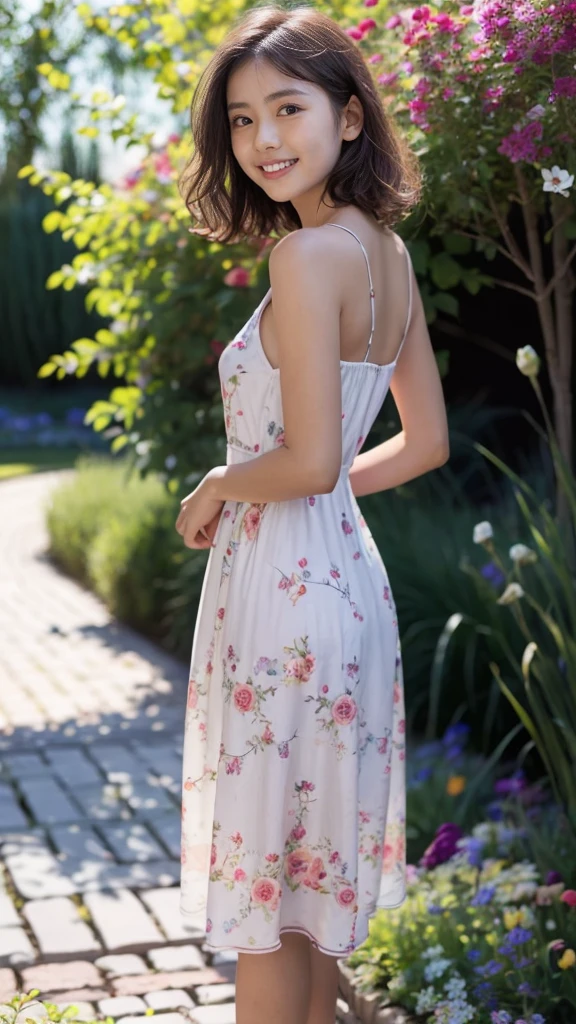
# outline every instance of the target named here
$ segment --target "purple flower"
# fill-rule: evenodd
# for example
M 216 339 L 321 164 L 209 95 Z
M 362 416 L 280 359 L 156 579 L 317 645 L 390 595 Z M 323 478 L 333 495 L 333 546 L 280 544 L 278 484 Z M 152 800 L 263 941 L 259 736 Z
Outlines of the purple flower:
M 36 418 L 35 416 L 37 426 L 42 427 L 50 426 L 53 422 L 53 418 L 50 414 L 45 412 L 43 412 L 36 414 Z
M 440 905 L 431 904 L 426 907 L 428 913 L 434 916 L 437 916 L 443 913 L 443 909 Z
M 557 871 L 552 870 L 547 873 L 545 880 L 545 885 L 549 886 L 563 882 L 563 876 Z
M 446 730 L 442 738 L 443 745 L 449 746 L 455 742 L 461 742 L 470 733 L 470 726 L 465 723 L 460 722 L 450 726 Z
M 420 782 L 427 781 L 431 777 L 432 773 L 432 767 L 424 766 L 417 771 L 414 776 L 414 780 Z
M 437 829 L 435 837 L 432 842 L 428 847 L 419 862 L 423 867 L 431 869 L 448 860 L 453 856 L 457 849 L 457 842 L 463 835 L 461 828 L 453 823 L 445 823 Z
M 505 580 L 505 576 L 501 570 L 492 562 L 487 562 L 480 570 L 481 575 L 496 589 L 499 589 Z
M 488 805 L 486 810 L 487 816 L 490 820 L 494 821 L 498 821 L 502 820 L 503 816 L 503 810 L 501 804 L 496 802 Z
M 523 772 L 520 769 L 508 778 L 497 780 L 494 786 L 494 791 L 499 794 L 505 795 L 521 793 L 528 786 Z
M 543 126 L 540 121 L 534 121 L 520 128 L 516 128 L 507 136 L 503 137 L 497 152 L 508 157 L 513 164 L 521 161 L 534 162 L 539 159 L 540 149 L 538 144 L 542 138 Z

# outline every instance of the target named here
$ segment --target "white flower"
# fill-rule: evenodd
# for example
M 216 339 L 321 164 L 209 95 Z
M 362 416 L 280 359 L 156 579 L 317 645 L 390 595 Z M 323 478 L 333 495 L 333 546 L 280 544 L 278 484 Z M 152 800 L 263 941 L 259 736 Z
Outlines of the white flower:
M 533 563 L 537 561 L 537 553 L 525 545 L 520 543 L 517 543 L 510 548 L 509 555 L 512 561 L 520 565 L 525 565 Z
M 477 544 L 483 543 L 493 538 L 493 530 L 489 521 L 483 521 L 475 525 L 473 533 L 473 542 Z
M 569 199 L 569 189 L 574 185 L 574 174 L 570 175 L 568 171 L 564 169 L 560 169 L 556 164 L 550 170 L 543 168 L 541 172 L 544 179 L 543 190 L 547 192 L 555 192 Z
M 510 605 L 524 596 L 524 591 L 520 584 L 512 581 L 506 588 L 504 592 L 497 601 L 498 604 L 503 605 Z
M 528 119 L 532 120 L 536 120 L 541 118 L 545 113 L 545 108 L 541 104 L 537 104 L 528 111 L 526 115 Z
M 177 462 L 177 457 L 174 455 L 168 455 L 165 460 L 165 467 L 170 470 L 176 466 Z
M 533 347 L 528 344 L 522 348 L 519 348 L 516 353 L 516 364 L 521 373 L 527 376 L 537 376 L 540 366 L 540 359 Z

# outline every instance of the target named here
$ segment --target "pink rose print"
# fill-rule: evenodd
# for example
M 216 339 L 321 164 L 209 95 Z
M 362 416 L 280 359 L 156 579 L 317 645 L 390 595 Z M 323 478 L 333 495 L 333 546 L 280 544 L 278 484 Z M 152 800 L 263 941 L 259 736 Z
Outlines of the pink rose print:
M 230 775 L 234 774 L 241 775 L 242 763 L 239 757 L 235 757 L 226 762 L 226 774 Z
M 245 871 L 241 868 L 237 868 L 234 872 L 234 880 L 240 882 L 245 880 L 246 876 Z
M 383 737 L 378 740 L 378 754 L 384 754 L 387 752 L 388 744 L 388 737 Z
M 327 684 L 324 684 L 321 689 L 324 694 L 325 692 L 325 694 L 329 692 L 329 688 Z
M 401 697 L 401 690 L 398 681 L 395 681 L 394 686 L 394 693 L 393 700 L 395 704 L 399 702 Z
M 193 789 L 195 785 L 191 778 L 187 778 L 184 783 L 184 790 L 189 791 Z
M 215 844 L 212 844 L 211 850 L 211 854 L 210 865 L 212 868 L 216 862 L 217 858 L 217 849 Z
M 272 878 L 260 877 L 255 880 L 252 886 L 251 893 L 251 898 L 254 903 L 262 904 L 267 906 L 272 910 L 276 910 L 281 894 L 281 889 L 277 880 Z
M 296 878 L 307 873 L 309 865 L 312 860 L 312 855 L 308 849 L 304 847 L 300 847 L 286 855 L 285 861 L 285 872 L 288 878 Z
M 284 431 L 282 431 L 276 436 L 275 443 L 279 446 L 284 445 L 285 441 L 285 435 Z
M 306 833 L 306 829 L 300 824 L 291 829 L 290 838 L 294 840 L 298 841 L 304 837 Z
M 336 898 L 339 905 L 344 908 L 354 908 L 356 900 L 356 895 L 354 889 L 348 886 L 340 889 L 336 894 Z
M 264 743 L 269 744 L 274 743 L 274 734 L 271 730 L 268 724 L 267 724 L 264 732 L 261 737 Z
M 341 527 L 345 535 L 349 535 L 353 533 L 353 528 L 349 521 L 346 518 L 345 513 L 342 513 Z
M 315 784 L 311 782 L 307 781 L 302 781 L 300 788 L 302 792 L 313 792 L 315 789 Z
M 249 540 L 253 540 L 256 536 L 259 528 L 261 519 L 263 506 L 259 505 L 251 505 L 244 517 L 243 524 L 245 533 Z
M 238 846 L 242 845 L 243 841 L 242 835 L 237 831 L 231 835 L 230 838 L 233 843 Z
M 225 613 L 225 608 L 222 607 L 218 609 L 217 614 L 217 618 L 221 620 L 223 620 Z
M 196 682 L 194 680 L 190 680 L 190 685 L 189 685 L 187 705 L 190 710 L 196 708 L 198 701 L 198 695 L 196 686 Z
M 312 889 L 319 889 L 321 886 L 321 882 L 326 876 L 326 872 L 324 869 L 324 865 L 321 857 L 314 857 L 309 866 L 306 876 L 303 880 L 303 884 Z
M 306 567 L 308 563 L 306 558 L 302 558 L 298 561 L 298 565 L 302 568 Z
M 400 733 L 404 733 L 405 731 L 405 721 L 403 718 L 398 724 L 398 732 Z
M 212 923 L 211 919 L 207 919 L 206 928 L 206 932 L 209 933 L 211 932 L 212 928 Z
M 288 758 L 289 754 L 289 745 L 287 741 L 282 741 L 278 746 L 278 753 L 280 758 L 284 759 Z
M 351 696 L 347 694 L 343 694 L 335 700 L 332 706 L 332 717 L 337 724 L 344 725 L 350 724 L 356 716 L 357 712 L 357 705 Z
M 354 560 L 358 560 L 360 557 L 360 551 L 356 551 L 353 555 Z
M 279 854 L 275 853 L 271 853 L 267 855 L 266 856 L 265 860 L 271 863 L 276 863 L 279 859 Z
M 234 706 L 243 713 L 251 711 L 255 702 L 255 692 L 252 686 L 248 684 L 238 684 L 234 687 L 233 694 Z
M 285 666 L 285 672 L 287 677 L 296 679 L 300 682 L 305 682 L 309 681 L 311 675 L 314 670 L 316 657 L 309 654 L 304 657 L 289 659 Z
M 316 502 L 316 500 L 315 496 L 312 496 L 308 497 L 308 502 L 310 506 L 314 506 Z

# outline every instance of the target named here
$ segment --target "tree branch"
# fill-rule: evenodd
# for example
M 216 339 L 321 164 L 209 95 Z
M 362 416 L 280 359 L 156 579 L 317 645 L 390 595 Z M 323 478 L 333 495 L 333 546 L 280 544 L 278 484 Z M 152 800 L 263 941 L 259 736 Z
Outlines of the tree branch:
M 512 259 L 530 281 L 534 282 L 534 276 L 531 265 L 525 258 L 508 225 L 506 218 L 502 217 L 497 205 L 490 191 L 486 189 L 489 205 L 500 231 L 508 246 Z
M 558 271 L 553 276 L 546 286 L 542 294 L 542 298 L 546 298 L 550 294 L 557 284 L 560 279 L 566 274 L 572 262 L 576 257 L 576 244 L 575 244 Z
M 524 296 L 529 298 L 538 303 L 538 296 L 534 291 L 518 285 L 512 282 L 504 281 L 498 278 L 494 278 L 495 284 L 517 292 Z

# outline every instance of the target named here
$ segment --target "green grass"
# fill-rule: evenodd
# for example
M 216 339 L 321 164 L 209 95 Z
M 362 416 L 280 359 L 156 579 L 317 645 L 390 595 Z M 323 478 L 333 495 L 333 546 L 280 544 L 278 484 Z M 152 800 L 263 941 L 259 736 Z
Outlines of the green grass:
M 0 481 L 9 478 L 34 473 L 74 467 L 79 456 L 84 453 L 77 448 L 64 449 L 19 446 L 11 449 L 0 449 Z

